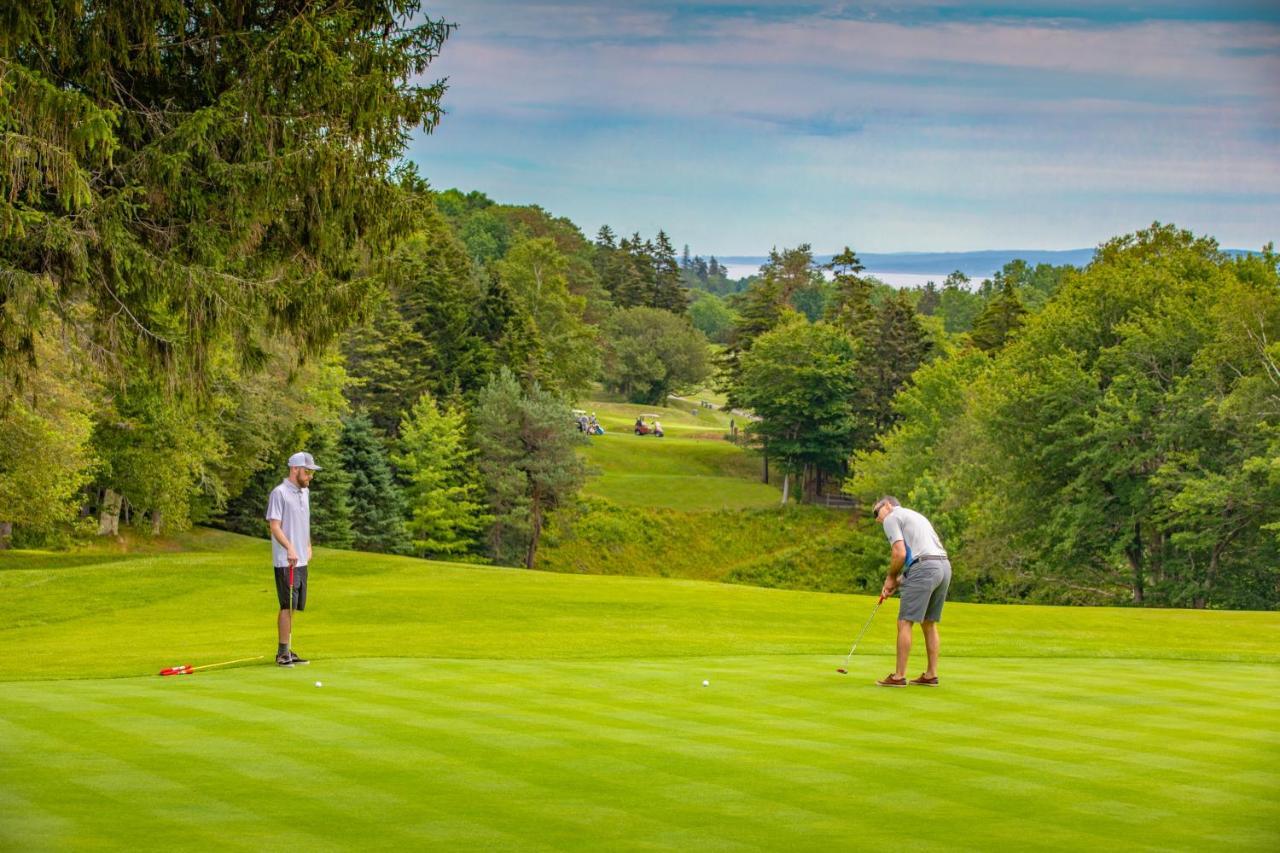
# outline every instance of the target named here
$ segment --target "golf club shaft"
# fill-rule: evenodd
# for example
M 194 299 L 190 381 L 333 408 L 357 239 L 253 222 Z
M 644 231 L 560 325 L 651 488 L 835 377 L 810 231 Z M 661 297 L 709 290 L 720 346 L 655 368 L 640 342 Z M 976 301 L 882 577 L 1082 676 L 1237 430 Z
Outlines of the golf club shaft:
M 263 654 L 258 656 L 250 657 L 229 661 L 210 664 L 194 667 L 190 667 L 191 671 L 201 670 L 216 667 L 226 666 L 239 663 L 263 659 Z
M 868 628 L 872 622 L 879 607 L 883 602 L 885 598 L 882 594 L 873 609 L 867 621 L 855 640 L 846 659 L 844 666 L 847 667 L 853 653 Z
M 294 577 L 295 561 L 289 561 L 289 623 L 286 642 L 286 655 L 291 657 L 291 643 L 292 627 L 294 608 Z
M 176 675 L 191 674 L 196 671 L 262 659 L 263 655 L 256 656 L 194 667 L 189 664 L 166 668 L 159 673 L 162 676 L 169 676 Z

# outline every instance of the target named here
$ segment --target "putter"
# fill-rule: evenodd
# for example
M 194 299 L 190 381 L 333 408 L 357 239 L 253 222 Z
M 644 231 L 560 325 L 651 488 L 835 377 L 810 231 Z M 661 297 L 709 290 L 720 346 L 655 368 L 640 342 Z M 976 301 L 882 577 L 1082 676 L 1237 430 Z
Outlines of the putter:
M 163 676 L 167 676 L 191 674 L 197 671 L 215 667 L 227 666 L 229 665 L 262 659 L 264 655 L 257 656 L 210 664 L 194 667 L 189 664 L 172 667 L 160 671 L 159 675 Z
M 291 645 L 292 626 L 294 611 L 294 571 L 296 560 L 289 561 L 289 626 L 287 634 L 286 647 L 286 655 L 292 658 Z
M 856 648 L 874 618 L 876 612 L 885 599 L 883 593 L 879 598 L 870 615 L 854 642 L 843 666 L 839 667 L 836 671 L 841 674 L 847 674 L 847 667 Z

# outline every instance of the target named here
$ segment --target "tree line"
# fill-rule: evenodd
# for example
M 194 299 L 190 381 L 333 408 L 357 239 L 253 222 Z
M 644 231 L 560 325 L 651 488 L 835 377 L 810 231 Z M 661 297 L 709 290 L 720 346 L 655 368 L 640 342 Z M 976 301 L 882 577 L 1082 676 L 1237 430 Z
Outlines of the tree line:
M 1213 239 L 1157 223 L 1144 230 L 1108 240 L 1085 269 L 1012 263 L 974 290 L 952 275 L 944 284 L 894 292 L 861 275 L 857 256 L 848 249 L 833 259 L 825 281 L 805 247 L 774 254 L 744 299 L 721 359 L 723 386 L 733 401 L 763 417 L 748 432 L 781 473 L 798 478 L 805 500 L 837 488 L 866 502 L 891 493 L 932 518 L 955 558 L 959 594 L 985 600 L 1273 608 L 1280 602 L 1280 259 L 1269 246 L 1253 256 L 1229 257 Z
M 757 413 L 748 437 L 806 502 L 839 489 L 866 500 L 890 491 L 933 517 L 955 555 L 963 594 L 988 599 L 1254 607 L 1278 604 L 1280 295 L 1274 253 L 1230 259 L 1212 241 L 1162 224 L 1106 242 L 1086 269 L 1012 263 L 976 286 L 956 272 L 940 285 L 895 290 L 870 277 L 848 247 L 821 269 L 808 245 L 773 250 L 757 276 L 730 285 L 722 265 L 676 253 L 666 231 L 620 238 L 606 225 L 591 240 L 572 222 L 535 206 L 503 205 L 478 192 L 436 191 L 402 159 L 409 133 L 441 121 L 445 82 L 420 83 L 451 32 L 408 0 L 336 0 L 332 3 L 90 4 L 45 0 L 19 5 L 0 34 L 0 527 L 0 544 L 48 546 L 132 524 L 159 535 L 206 522 L 263 536 L 261 503 L 290 452 L 306 446 L 325 469 L 314 485 L 316 540 L 328 545 L 533 566 L 547 518 L 573 500 L 584 479 L 569 405 L 596 382 L 632 401 L 659 404 L 673 390 L 714 379 L 732 403 Z

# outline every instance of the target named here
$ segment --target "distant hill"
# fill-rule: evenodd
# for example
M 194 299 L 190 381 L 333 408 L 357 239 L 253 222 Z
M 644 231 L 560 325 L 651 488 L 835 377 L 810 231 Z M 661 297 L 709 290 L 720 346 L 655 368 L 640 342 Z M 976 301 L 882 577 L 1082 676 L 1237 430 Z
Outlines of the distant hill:
M 1021 259 L 1032 265 L 1040 264 L 1084 266 L 1092 260 L 1095 250 L 1088 248 L 1067 250 L 992 250 L 957 252 L 858 253 L 868 273 L 928 274 L 942 277 L 957 269 L 972 278 L 990 276 L 1012 260 Z M 726 256 L 717 258 L 725 264 L 758 266 L 768 259 L 764 256 Z M 1233 255 L 1252 254 L 1248 250 L 1226 249 L 1227 253 Z M 814 257 L 820 264 L 829 262 L 832 255 L 818 255 Z

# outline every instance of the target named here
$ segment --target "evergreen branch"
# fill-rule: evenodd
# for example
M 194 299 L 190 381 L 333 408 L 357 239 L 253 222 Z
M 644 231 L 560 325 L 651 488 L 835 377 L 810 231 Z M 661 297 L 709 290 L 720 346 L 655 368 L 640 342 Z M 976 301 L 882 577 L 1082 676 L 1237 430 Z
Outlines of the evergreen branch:
M 142 334 L 168 346 L 174 346 L 175 342 L 166 338 L 151 330 L 138 319 L 105 280 L 101 280 L 101 285 L 119 306 L 119 310 L 113 314 L 113 318 L 123 313 L 128 317 Z

